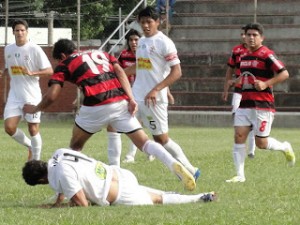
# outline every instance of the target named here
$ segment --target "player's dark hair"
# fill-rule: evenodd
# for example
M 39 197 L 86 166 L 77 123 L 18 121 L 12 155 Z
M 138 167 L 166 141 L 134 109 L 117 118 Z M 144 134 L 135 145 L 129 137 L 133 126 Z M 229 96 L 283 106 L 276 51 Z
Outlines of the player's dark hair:
M 257 30 L 261 36 L 262 34 L 263 36 L 264 30 L 263 26 L 259 23 L 250 23 L 246 25 L 244 31 L 245 29 L 245 33 L 250 29 Z
M 138 15 L 138 20 L 141 21 L 139 20 L 143 17 L 149 17 L 153 19 L 154 20 L 156 20 L 160 18 L 159 14 L 158 13 L 155 9 L 155 8 L 151 6 L 147 6 L 147 7 L 141 10 Z
M 27 162 L 26 162 L 22 170 L 22 174 L 23 178 L 27 184 L 33 186 L 39 184 L 44 184 L 39 181 L 47 176 L 48 173 L 47 168 L 47 162 L 46 162 L 39 160 L 32 160 Z
M 76 49 L 76 47 L 74 43 L 71 40 L 67 39 L 60 39 L 54 44 L 52 54 L 53 58 L 56 59 L 61 60 L 62 58 L 61 54 L 63 53 L 67 55 L 69 55 L 73 53 Z
M 29 26 L 26 20 L 22 19 L 17 19 L 13 22 L 12 26 L 12 30 L 14 31 L 16 26 L 19 25 L 24 25 L 27 31 Z
M 141 37 L 140 33 L 136 30 L 132 29 L 130 30 L 129 31 L 126 35 L 125 37 L 127 46 L 127 49 L 130 50 L 129 42 L 130 38 L 130 36 L 136 35 L 135 36 Z

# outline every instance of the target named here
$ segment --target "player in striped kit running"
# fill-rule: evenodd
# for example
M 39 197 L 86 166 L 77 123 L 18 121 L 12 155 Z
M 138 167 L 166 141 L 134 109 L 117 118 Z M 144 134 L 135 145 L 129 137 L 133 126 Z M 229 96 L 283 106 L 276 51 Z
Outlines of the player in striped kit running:
M 246 151 L 245 141 L 250 131 L 254 130 L 256 146 L 260 149 L 263 149 L 283 152 L 290 167 L 295 165 L 295 155 L 290 143 L 286 142 L 281 142 L 269 136 L 270 134 L 275 111 L 273 86 L 286 80 L 290 76 L 283 63 L 277 58 L 274 52 L 262 44 L 264 39 L 263 32 L 263 26 L 258 23 L 251 23 L 245 26 L 246 40 L 248 51 L 241 55 L 241 61 L 240 66 L 241 74 L 242 96 L 239 108 L 237 109 L 234 120 L 235 134 L 235 143 L 233 149 L 233 157 L 237 175 L 225 182 L 232 182 L 230 183 L 243 182 L 246 180 L 244 171 L 244 167 Z

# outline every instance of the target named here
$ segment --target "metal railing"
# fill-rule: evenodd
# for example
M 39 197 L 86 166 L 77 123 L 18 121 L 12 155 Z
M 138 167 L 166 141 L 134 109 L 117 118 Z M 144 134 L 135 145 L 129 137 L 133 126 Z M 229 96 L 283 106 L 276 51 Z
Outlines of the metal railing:
M 120 23 L 118 26 L 104 42 L 100 47 L 99 49 L 102 50 L 107 45 L 114 35 L 118 32 L 121 34 L 119 38 L 119 40 L 112 46 L 108 52 L 111 53 L 116 46 L 122 41 L 128 32 L 128 31 L 126 32 L 120 32 L 121 28 L 124 31 L 125 31 L 125 25 L 127 22 L 136 11 L 143 3 L 145 8 L 147 5 L 147 0 L 141 0 L 132 10 L 125 18 L 122 22 L 121 20 Z M 120 10 L 119 13 L 120 14 L 121 14 Z M 120 17 L 121 19 L 121 15 L 119 15 Z M 120 33 L 124 33 L 122 34 Z

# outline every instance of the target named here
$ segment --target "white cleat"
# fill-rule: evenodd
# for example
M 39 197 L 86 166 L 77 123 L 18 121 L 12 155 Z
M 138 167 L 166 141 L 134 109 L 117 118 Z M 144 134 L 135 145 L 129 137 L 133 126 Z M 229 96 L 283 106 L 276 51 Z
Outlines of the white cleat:
M 294 152 L 290 143 L 288 142 L 284 142 L 284 143 L 286 147 L 284 152 L 285 158 L 286 156 L 286 161 L 287 161 L 289 166 L 293 167 L 295 165 L 296 159 Z
M 131 157 L 126 156 L 126 158 L 121 162 L 126 163 L 134 163 L 135 161 L 135 159 L 134 158 L 130 156 Z
M 246 178 L 245 180 L 245 177 L 236 176 L 234 177 L 225 181 L 228 183 L 238 183 L 241 182 L 239 183 L 245 182 Z
M 155 156 L 152 155 L 148 155 L 148 160 L 151 162 L 155 160 Z

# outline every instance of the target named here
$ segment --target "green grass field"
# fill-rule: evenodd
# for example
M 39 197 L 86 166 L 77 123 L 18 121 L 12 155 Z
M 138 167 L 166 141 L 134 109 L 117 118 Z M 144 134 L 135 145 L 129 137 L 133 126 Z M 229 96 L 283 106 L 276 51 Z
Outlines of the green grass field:
M 142 206 L 127 206 L 76 208 L 43 209 L 38 206 L 49 201 L 54 194 L 48 186 L 41 186 L 31 187 L 26 185 L 21 176 L 21 170 L 27 156 L 27 151 L 4 133 L 3 128 L 3 122 L 0 122 L 1 149 L 0 178 L 1 183 L 0 206 L 0 224 L 27 224 L 39 225 L 50 224 L 76 224 L 80 225 L 95 224 L 126 224 L 130 225 L 137 224 L 194 224 L 217 225 L 282 225 L 299 224 L 300 199 L 299 194 L 300 183 L 299 179 L 300 169 L 298 161 L 293 169 L 287 167 L 283 153 L 257 150 L 255 159 L 246 159 L 246 182 L 239 184 L 228 184 L 223 181 L 235 175 L 231 152 L 233 139 L 233 128 L 171 127 L 170 136 L 181 145 L 192 163 L 201 168 L 202 174 L 197 183 L 197 188 L 193 193 L 210 191 L 215 190 L 218 194 L 218 201 L 205 204 L 198 204 Z M 137 152 L 136 164 L 122 164 L 122 167 L 132 170 L 138 178 L 141 184 L 164 190 L 170 190 L 188 194 L 189 192 L 184 191 L 180 182 L 168 170 L 164 165 L 157 160 L 149 162 L 144 154 Z M 46 122 L 42 123 L 41 132 L 43 139 L 43 146 L 42 159 L 47 160 L 57 148 L 68 146 L 72 128 L 72 121 L 60 123 Z M 106 147 L 107 143 L 106 130 L 93 136 L 86 145 L 83 153 L 106 162 L 107 158 Z M 274 128 L 271 135 L 280 140 L 286 140 L 290 141 L 299 158 L 298 148 L 300 141 L 298 129 L 280 129 Z M 127 151 L 128 140 L 124 135 L 123 139 L 123 154 Z M 21 124 L 23 128 L 26 129 L 25 124 Z

